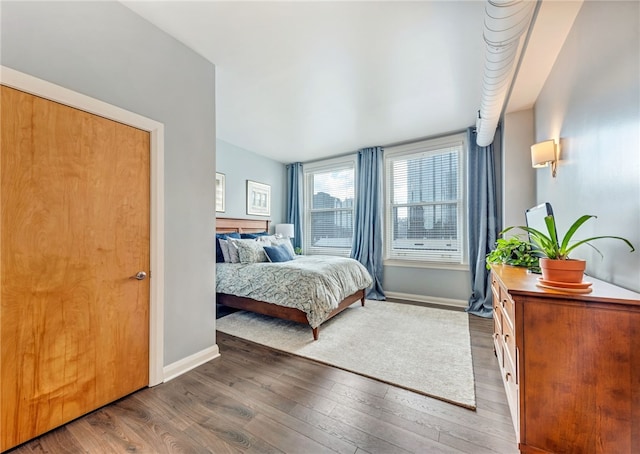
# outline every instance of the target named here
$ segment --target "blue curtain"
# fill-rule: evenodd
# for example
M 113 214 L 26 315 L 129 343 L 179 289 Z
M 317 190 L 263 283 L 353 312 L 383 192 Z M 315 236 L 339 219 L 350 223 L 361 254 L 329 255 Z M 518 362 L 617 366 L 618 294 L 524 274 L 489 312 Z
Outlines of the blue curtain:
M 287 223 L 294 224 L 294 237 L 292 241 L 294 248 L 301 248 L 303 243 L 302 238 L 302 226 L 303 194 L 303 165 L 299 162 L 286 165 L 287 175 L 286 218 Z
M 477 146 L 475 130 L 471 128 L 467 130 L 468 156 L 468 221 L 469 243 L 469 258 L 472 293 L 468 303 L 467 312 L 483 317 L 489 318 L 493 316 L 492 292 L 491 292 L 489 272 L 486 268 L 485 261 L 486 256 L 495 244 L 499 229 L 497 216 L 495 172 L 494 165 L 494 149 L 493 144 L 486 147 Z
M 366 293 L 366 299 L 382 300 L 386 299 L 382 286 L 383 265 L 382 260 L 382 233 L 383 225 L 382 221 L 383 203 L 382 187 L 383 183 L 383 149 L 379 147 L 361 149 L 358 153 L 356 189 L 357 196 L 354 220 L 354 234 L 351 257 L 357 260 L 365 266 L 373 278 L 373 283 Z

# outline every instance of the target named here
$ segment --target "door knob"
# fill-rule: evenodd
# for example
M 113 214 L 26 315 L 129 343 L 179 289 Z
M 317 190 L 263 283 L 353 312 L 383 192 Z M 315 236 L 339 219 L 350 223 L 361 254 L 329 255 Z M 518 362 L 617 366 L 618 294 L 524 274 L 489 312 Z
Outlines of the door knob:
M 138 280 L 144 280 L 147 276 L 146 272 L 142 271 L 139 271 L 133 278 L 137 279 Z

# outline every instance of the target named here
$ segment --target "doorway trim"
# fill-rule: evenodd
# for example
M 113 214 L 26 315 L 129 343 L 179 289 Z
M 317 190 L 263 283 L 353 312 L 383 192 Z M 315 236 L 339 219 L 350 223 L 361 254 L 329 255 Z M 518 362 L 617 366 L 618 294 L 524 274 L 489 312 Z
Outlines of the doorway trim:
M 150 133 L 150 267 L 149 348 L 149 387 L 163 382 L 164 319 L 164 124 L 107 103 L 7 67 L 0 65 L 0 84 L 81 110 L 146 131 Z

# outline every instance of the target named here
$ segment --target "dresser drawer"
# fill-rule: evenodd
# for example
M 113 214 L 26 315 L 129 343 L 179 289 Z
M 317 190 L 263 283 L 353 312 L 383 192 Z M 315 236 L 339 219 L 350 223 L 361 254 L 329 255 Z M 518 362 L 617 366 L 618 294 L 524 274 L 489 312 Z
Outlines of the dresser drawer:
M 505 352 L 504 365 L 501 369 L 503 383 L 505 388 L 506 395 L 517 439 L 519 440 L 520 425 L 519 423 L 520 419 L 519 398 L 519 384 L 517 381 L 515 366 Z
M 496 356 L 498 360 L 499 365 L 502 369 L 504 366 L 504 343 L 502 338 L 502 334 L 494 332 L 493 338 L 494 342 L 494 348 Z
M 501 287 L 498 281 L 497 282 L 494 276 L 491 272 L 491 289 L 493 298 L 494 326 L 494 332 L 498 333 L 502 333 L 502 306 L 500 301 L 501 299 Z
M 508 394 L 510 394 L 510 391 L 517 391 L 517 382 L 515 368 L 515 364 L 505 355 L 504 365 L 502 369 L 503 377 L 502 377 Z
M 513 328 L 510 324 L 505 322 L 502 327 L 501 341 L 503 345 L 504 355 L 505 359 L 504 360 L 505 363 L 510 362 L 512 366 L 511 371 L 516 383 L 519 382 L 516 351 L 516 346 L 515 337 L 514 333 Z
M 491 272 L 491 287 L 494 298 L 495 299 L 500 299 L 500 284 L 496 279 L 493 272 L 492 274 Z
M 504 347 L 502 323 L 503 323 L 502 307 L 500 303 L 500 286 L 491 272 L 492 279 L 491 282 L 491 288 L 493 296 L 493 318 L 494 328 L 493 333 L 494 351 L 498 360 L 499 365 L 502 369 L 504 362 Z
M 513 301 L 509 293 L 501 286 L 499 287 L 500 301 L 500 305 L 502 309 L 503 313 L 502 322 L 511 326 L 511 330 L 513 331 L 514 324 L 515 318 L 515 306 Z
M 493 308 L 494 314 L 493 312 L 494 326 L 494 332 L 502 334 L 503 330 L 502 326 L 503 322 L 503 311 L 500 303 L 498 299 L 494 297 L 493 303 L 494 307 Z

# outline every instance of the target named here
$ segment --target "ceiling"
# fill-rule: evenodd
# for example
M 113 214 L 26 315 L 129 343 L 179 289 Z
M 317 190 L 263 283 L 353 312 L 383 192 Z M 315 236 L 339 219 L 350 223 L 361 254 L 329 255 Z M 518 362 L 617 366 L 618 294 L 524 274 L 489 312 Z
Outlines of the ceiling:
M 125 5 L 216 65 L 216 134 L 219 139 L 281 162 L 308 161 L 344 154 L 363 147 L 398 143 L 464 129 L 474 124 L 481 97 L 484 3 L 480 1 L 433 1 L 277 2 L 211 1 L 177 2 L 157 1 L 133 2 L 125 1 Z M 582 2 L 546 1 L 540 10 L 519 76 L 510 99 L 510 110 L 532 107 Z

